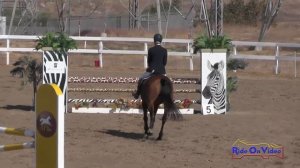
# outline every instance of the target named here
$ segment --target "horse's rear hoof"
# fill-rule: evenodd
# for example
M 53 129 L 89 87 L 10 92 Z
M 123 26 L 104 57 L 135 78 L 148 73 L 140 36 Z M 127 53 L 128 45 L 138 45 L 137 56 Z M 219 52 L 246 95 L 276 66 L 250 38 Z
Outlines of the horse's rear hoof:
M 159 141 L 162 140 L 162 137 L 160 136 L 155 140 Z
M 149 129 L 147 133 L 145 133 L 149 136 L 152 136 L 153 134 L 151 130 Z

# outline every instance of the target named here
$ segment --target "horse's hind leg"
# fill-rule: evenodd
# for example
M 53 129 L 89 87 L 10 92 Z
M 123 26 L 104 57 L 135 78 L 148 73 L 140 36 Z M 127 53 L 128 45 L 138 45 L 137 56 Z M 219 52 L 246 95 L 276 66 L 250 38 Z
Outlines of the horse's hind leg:
M 155 105 L 151 113 L 151 110 L 150 113 L 151 116 L 150 117 L 150 129 L 153 129 L 155 121 L 156 114 L 158 109 L 159 105 Z
M 147 114 L 148 110 L 147 106 L 144 104 L 143 105 L 143 111 L 144 119 L 143 117 L 144 121 L 144 125 L 145 137 L 148 138 L 148 137 L 151 133 L 149 131 L 148 122 L 148 118 Z
M 162 118 L 162 123 L 160 132 L 158 137 L 157 140 L 161 140 L 162 139 L 164 126 L 166 122 L 167 118 L 167 114 L 166 109 L 165 111 Z

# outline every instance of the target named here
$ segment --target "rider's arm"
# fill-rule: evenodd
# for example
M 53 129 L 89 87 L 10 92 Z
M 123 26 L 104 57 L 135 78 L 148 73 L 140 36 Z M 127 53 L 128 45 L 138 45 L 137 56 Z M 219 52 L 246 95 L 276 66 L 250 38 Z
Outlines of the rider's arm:
M 168 54 L 166 49 L 165 48 L 165 53 L 163 59 L 163 65 L 166 66 L 167 62 L 167 58 Z

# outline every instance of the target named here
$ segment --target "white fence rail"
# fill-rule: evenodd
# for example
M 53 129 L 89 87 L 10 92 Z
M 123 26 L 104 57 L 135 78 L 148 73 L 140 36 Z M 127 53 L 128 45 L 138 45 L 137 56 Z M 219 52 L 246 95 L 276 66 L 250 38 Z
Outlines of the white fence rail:
M 76 50 L 70 50 L 69 53 L 95 54 L 99 55 L 100 67 L 103 67 L 103 54 L 111 54 L 134 55 L 144 55 L 144 67 L 148 66 L 147 65 L 147 55 L 148 45 L 153 43 L 153 38 L 143 38 L 121 37 L 92 37 L 72 36 L 73 39 L 79 42 L 85 42 L 83 48 L 79 48 Z M 300 44 L 294 43 L 283 43 L 261 42 L 235 41 L 233 41 L 233 51 L 230 57 L 232 58 L 243 59 L 266 60 L 271 60 L 276 62 L 276 73 L 278 73 L 279 65 L 279 60 L 300 61 L 300 58 L 295 55 L 291 56 L 281 56 L 279 51 L 283 48 L 296 51 L 300 49 Z M 32 41 L 37 40 L 39 36 L 15 35 L 0 35 L 0 42 L 5 43 L 6 41 L 6 46 L 4 45 L 0 46 L 0 52 L 6 53 L 6 64 L 9 65 L 10 52 L 41 52 L 34 50 L 34 46 L 28 47 L 28 43 L 26 46 L 26 41 Z M 200 55 L 193 54 L 192 43 L 193 45 L 193 39 L 164 39 L 164 43 L 169 43 L 177 45 L 185 45 L 186 47 L 185 51 L 168 51 L 168 56 L 180 56 L 189 57 L 190 70 L 193 70 L 193 57 Z M 136 50 L 106 49 L 104 46 L 106 42 L 121 42 L 136 43 L 140 43 L 144 44 L 143 50 Z M 259 47 L 263 48 L 266 47 L 274 49 L 274 55 L 253 55 L 238 53 L 238 49 L 241 47 L 252 47 Z M 20 47 L 11 47 L 12 41 L 24 41 L 24 46 Z M 97 48 L 87 49 L 86 46 L 87 42 L 97 42 L 98 44 Z

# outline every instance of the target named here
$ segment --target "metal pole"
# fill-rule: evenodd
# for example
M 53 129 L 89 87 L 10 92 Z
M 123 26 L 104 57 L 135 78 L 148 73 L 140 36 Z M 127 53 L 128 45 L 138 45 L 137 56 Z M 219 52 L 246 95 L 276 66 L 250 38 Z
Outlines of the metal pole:
M 9 35 L 10 35 L 13 22 L 15 14 L 17 4 L 18 0 L 15 0 L 13 9 L 11 18 L 10 23 L 8 34 Z
M 148 15 L 147 26 L 148 29 L 147 29 L 149 33 L 150 27 L 150 23 L 149 18 L 150 20 L 150 15 L 148 11 Z
M 3 0 L 0 0 L 0 16 L 2 16 L 2 12 L 3 4 Z
M 161 35 L 162 34 L 162 30 L 161 19 L 161 15 L 160 4 L 160 0 L 156 0 L 157 10 L 158 24 L 158 31 Z

